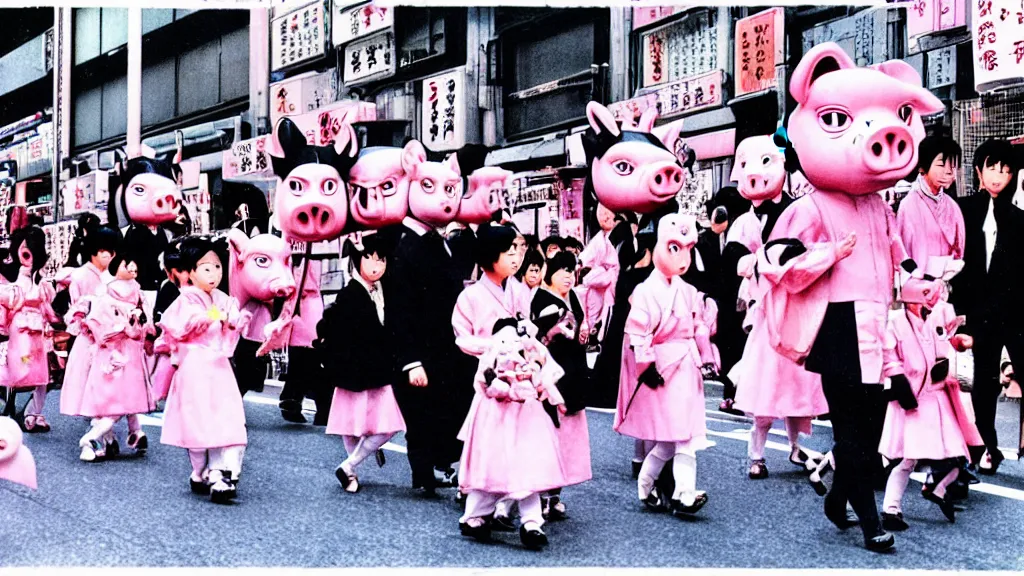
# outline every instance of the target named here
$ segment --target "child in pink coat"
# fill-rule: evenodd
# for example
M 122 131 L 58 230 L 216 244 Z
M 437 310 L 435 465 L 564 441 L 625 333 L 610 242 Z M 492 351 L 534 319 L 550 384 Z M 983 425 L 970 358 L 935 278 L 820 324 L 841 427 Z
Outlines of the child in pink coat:
M 78 414 L 93 418 L 92 427 L 80 440 L 81 460 L 90 462 L 104 459 L 108 454 L 108 447 L 117 444 L 112 428 L 120 418 L 126 417 L 129 433 L 127 442 L 137 455 L 144 455 L 148 448 L 148 439 L 142 430 L 138 415 L 155 410 L 155 400 L 150 386 L 149 369 L 144 341 L 146 336 L 153 329 L 145 322 L 141 289 L 137 281 L 138 265 L 132 255 L 118 255 L 110 263 L 116 271 L 115 279 L 106 285 L 104 294 L 95 297 L 84 323 L 95 342 L 94 358 L 84 388 Z
M 237 496 L 237 483 L 247 439 L 243 401 L 229 360 L 251 314 L 239 310 L 238 301 L 217 289 L 222 279 L 222 264 L 211 242 L 193 237 L 182 244 L 182 265 L 189 270 L 190 283 L 162 316 L 160 324 L 164 337 L 173 341 L 179 363 L 166 402 L 161 443 L 187 449 L 192 465 L 190 485 L 193 492 L 199 494 L 209 493 L 213 502 L 226 503 Z

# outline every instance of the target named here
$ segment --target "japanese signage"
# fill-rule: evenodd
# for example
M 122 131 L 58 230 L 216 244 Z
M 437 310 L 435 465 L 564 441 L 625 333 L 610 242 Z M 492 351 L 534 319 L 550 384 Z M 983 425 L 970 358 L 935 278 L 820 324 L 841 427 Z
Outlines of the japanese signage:
M 90 211 L 95 208 L 96 173 L 90 173 L 79 177 L 70 179 L 62 183 L 61 195 L 63 200 L 63 215 L 68 216 Z
M 695 170 L 692 178 L 688 173 L 683 187 L 678 194 L 677 198 L 680 208 L 680 212 L 694 216 L 698 218 L 706 214 L 704 204 L 712 195 L 714 191 L 714 180 L 713 169 Z
M 459 149 L 465 145 L 465 68 L 461 68 L 424 80 L 422 90 L 422 135 L 421 140 L 426 148 L 435 151 L 445 151 Z
M 695 77 L 672 82 L 642 96 L 609 105 L 609 109 L 617 119 L 631 119 L 634 123 L 638 121 L 642 113 L 649 107 L 656 107 L 661 118 L 697 111 L 722 105 L 722 87 L 724 80 L 724 72 L 719 70 Z
M 344 100 L 315 111 L 290 118 L 306 136 L 308 143 L 312 145 L 325 146 L 334 141 L 336 136 L 342 128 L 342 117 L 353 107 L 359 108 L 351 122 L 367 122 L 376 120 L 376 105 L 372 102 L 365 102 L 350 100 Z
M 0 161 L 12 160 L 17 163 L 20 178 L 30 177 L 49 172 L 52 156 L 53 122 L 48 122 L 37 127 L 32 135 L 25 137 L 20 135 L 21 140 L 8 148 L 0 150 Z
M 1024 81 L 1024 8 L 1020 0 L 972 0 L 973 49 L 975 85 L 978 92 L 986 92 Z
M 224 158 L 222 164 L 225 178 L 235 178 L 241 176 L 260 174 L 271 176 L 269 153 L 267 149 L 271 135 L 265 135 L 254 139 L 247 140 L 234 144 L 230 150 L 224 152 Z
M 333 70 L 325 73 L 304 75 L 270 85 L 271 105 L 271 120 L 272 126 L 276 126 L 280 118 L 313 111 L 333 102 L 337 99 L 337 77 Z
M 347 85 L 357 82 L 389 77 L 395 74 L 396 66 L 396 50 L 393 33 L 388 31 L 370 37 L 366 39 L 353 42 L 345 47 L 343 82 Z
M 2 173 L 0 173 L 0 218 L 4 218 L 5 223 L 8 209 L 11 205 L 14 199 L 16 182 L 14 178 L 6 177 L 2 177 Z M 6 226 L 0 224 L 0 241 L 5 242 L 9 240 L 7 232 Z
M 42 227 L 45 237 L 45 245 L 48 256 L 47 262 L 40 272 L 43 278 L 52 278 L 67 260 L 77 227 L 77 221 L 72 220 L 53 224 L 46 225 Z
M 210 204 L 209 183 L 208 174 L 202 173 L 199 177 L 198 187 L 182 190 L 183 203 L 186 208 L 193 227 L 193 234 L 208 234 L 210 231 L 210 220 L 209 216 L 210 208 Z
M 927 53 L 927 88 L 936 88 L 955 84 L 957 75 L 956 56 L 956 46 L 954 45 L 931 51 Z
M 907 31 L 908 37 L 914 37 L 966 25 L 966 0 L 913 0 L 906 3 L 907 15 Z
M 735 95 L 739 96 L 777 87 L 778 82 L 776 76 L 775 65 L 783 62 L 785 45 L 784 36 L 783 8 L 772 8 L 736 22 L 736 67 L 735 74 L 736 80 Z
M 642 35 L 643 57 L 643 86 L 646 87 L 692 77 L 706 73 L 718 67 L 717 54 L 718 39 L 716 22 L 717 12 L 705 9 L 690 13 L 680 20 Z
M 510 191 L 509 206 L 513 214 L 541 207 L 546 206 L 549 200 L 556 199 L 554 188 L 551 184 L 539 184 L 541 185 L 528 186 L 514 191 Z
M 687 6 L 681 5 L 673 6 L 655 6 L 633 7 L 633 20 L 632 25 L 634 30 L 641 28 L 685 10 Z
M 363 3 L 355 6 L 349 5 L 345 7 L 343 0 L 335 0 L 335 8 L 332 32 L 333 45 L 338 46 L 379 31 L 392 28 L 394 21 L 394 6 L 380 6 L 373 2 Z
M 571 180 L 568 187 L 564 188 L 559 194 L 560 202 L 560 219 L 565 220 L 582 220 L 583 216 L 582 212 L 583 208 L 583 191 L 585 183 L 585 179 L 579 178 Z
M 324 56 L 326 52 L 326 38 L 327 28 L 323 3 L 318 1 L 274 19 L 271 24 L 271 70 L 276 71 L 317 58 Z

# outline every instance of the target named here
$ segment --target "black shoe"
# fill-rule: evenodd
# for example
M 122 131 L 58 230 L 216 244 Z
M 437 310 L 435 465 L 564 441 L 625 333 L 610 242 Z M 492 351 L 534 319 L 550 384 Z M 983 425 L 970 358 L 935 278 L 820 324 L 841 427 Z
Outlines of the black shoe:
M 845 530 L 859 524 L 859 520 L 853 511 L 848 510 L 844 507 L 840 510 L 835 510 L 830 507 L 827 498 L 824 510 L 826 518 L 841 530 Z
M 457 471 L 453 468 L 450 467 L 445 469 L 434 468 L 433 473 L 434 472 L 435 485 L 442 488 L 457 487 L 458 479 Z
M 943 514 L 951 523 L 955 523 L 955 507 L 949 499 L 937 496 L 934 492 L 934 487 L 928 486 L 922 493 L 925 499 L 938 505 Z
M 968 499 L 969 489 L 968 484 L 957 481 L 947 486 L 946 498 L 952 501 L 962 501 Z
M 995 475 L 1000 465 L 1005 458 L 1000 449 L 994 452 L 990 452 L 991 468 L 984 468 L 979 465 L 978 470 L 980 474 L 991 476 Z
M 526 530 L 525 526 L 520 528 L 520 538 L 522 543 L 527 549 L 538 550 L 548 545 L 548 539 L 545 533 L 539 529 Z
M 974 485 L 980 483 L 980 480 L 975 473 L 975 466 L 967 466 L 960 469 L 957 481 L 958 483 L 962 482 L 968 485 Z
M 895 539 L 893 535 L 888 533 L 884 533 L 880 535 L 872 537 L 865 537 L 865 547 L 869 550 L 875 552 L 881 552 L 891 549 L 895 544 Z
M 654 488 L 642 502 L 649 510 L 658 512 L 663 511 L 664 508 L 660 497 L 656 488 Z
M 680 501 L 672 499 L 671 504 L 671 510 L 673 515 L 677 517 L 685 517 L 695 514 L 708 503 L 708 498 L 706 493 L 701 493 L 696 496 L 693 505 L 685 505 Z
M 281 414 L 284 420 L 293 423 L 302 424 L 306 424 L 308 421 L 300 411 L 281 410 Z
M 315 416 L 313 422 L 313 426 L 326 426 L 328 422 L 326 417 L 321 417 L 319 411 Z
M 514 532 L 516 527 L 514 521 L 508 516 L 495 515 L 491 517 L 490 522 L 493 530 L 501 532 Z
M 114 458 L 120 455 L 120 450 L 119 443 L 115 437 L 110 443 L 106 445 L 106 458 L 109 459 Z
M 882 527 L 888 531 L 904 531 L 910 527 L 905 521 L 901 512 L 894 514 L 883 512 L 881 513 Z
M 197 482 L 190 477 L 190 489 L 192 493 L 197 495 L 208 496 L 210 493 L 210 485 L 206 483 L 201 481 Z
M 632 479 L 638 479 L 639 475 L 643 462 L 638 462 L 634 460 L 631 462 L 632 470 Z
M 378 467 L 382 467 L 386 464 L 386 459 L 383 449 L 376 450 L 375 456 Z
M 464 536 L 471 537 L 478 541 L 486 541 L 490 539 L 491 535 L 491 528 L 488 522 L 485 521 L 482 525 L 475 527 L 469 525 L 469 524 L 460 522 L 460 533 Z

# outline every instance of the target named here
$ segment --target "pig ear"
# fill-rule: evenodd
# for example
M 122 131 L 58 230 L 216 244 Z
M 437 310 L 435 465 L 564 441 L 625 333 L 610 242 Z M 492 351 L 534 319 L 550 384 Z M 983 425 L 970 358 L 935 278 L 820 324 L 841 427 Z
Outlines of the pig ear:
M 683 121 L 676 121 L 654 129 L 652 132 L 665 146 L 669 150 L 674 152 L 680 140 L 680 136 L 683 125 Z
M 300 151 L 307 145 L 306 139 L 296 124 L 290 119 L 286 117 L 279 122 L 275 131 L 275 139 L 285 159 Z
M 801 105 L 806 102 L 812 84 L 824 74 L 840 70 L 855 68 L 855 64 L 839 45 L 833 42 L 827 42 L 813 47 L 803 57 L 793 73 L 790 85 L 790 91 L 796 101 Z
M 241 255 L 244 251 L 250 239 L 241 229 L 233 228 L 229 230 L 227 238 L 231 251 L 237 256 Z
M 405 146 L 402 153 L 402 168 L 407 173 L 411 173 L 414 167 L 426 161 L 426 152 L 421 142 L 417 140 L 410 140 Z
M 592 101 L 588 103 L 586 110 L 589 124 L 596 134 L 608 133 L 616 138 L 620 135 L 620 131 L 612 113 L 607 108 L 600 104 Z
M 641 132 L 651 133 L 658 116 L 656 108 L 652 106 L 647 108 L 642 114 L 637 125 L 637 130 Z
M 461 176 L 461 172 L 457 157 L 457 154 L 453 154 L 455 153 L 449 155 L 445 162 L 446 165 L 457 174 Z

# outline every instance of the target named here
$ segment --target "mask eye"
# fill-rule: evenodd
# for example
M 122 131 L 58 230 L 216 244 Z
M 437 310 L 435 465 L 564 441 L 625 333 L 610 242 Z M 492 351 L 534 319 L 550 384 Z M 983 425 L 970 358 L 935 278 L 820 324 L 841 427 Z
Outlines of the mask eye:
M 763 166 L 764 165 L 768 165 L 771 161 L 771 157 L 767 155 L 766 155 L 761 158 Z
M 329 196 L 333 195 L 337 191 L 339 187 L 338 182 L 332 179 L 328 179 L 323 181 L 322 186 L 322 191 L 324 195 Z
M 144 186 L 140 185 L 135 185 L 133 186 L 132 187 L 132 192 L 136 195 L 140 196 L 145 194 L 146 190 Z
M 445 192 L 448 196 L 453 197 L 454 197 L 455 193 L 455 186 L 453 185 L 447 185 L 445 188 Z
M 395 185 L 393 181 L 388 180 L 381 183 L 380 187 L 383 192 L 388 192 L 394 189 Z
M 914 115 L 914 111 L 912 107 L 908 104 L 900 107 L 898 114 L 899 118 L 907 124 L 911 124 Z
M 435 186 L 433 181 L 429 179 L 425 179 L 421 181 L 421 186 L 424 191 L 429 194 L 433 193 Z
M 270 265 L 271 259 L 263 255 L 259 255 L 254 258 L 256 265 L 262 268 L 268 268 Z
M 633 165 L 629 162 L 625 160 L 619 160 L 612 165 L 613 170 L 620 175 L 627 176 L 633 173 L 634 169 Z
M 680 252 L 682 248 L 678 243 L 673 242 L 669 243 L 667 249 L 670 254 L 676 254 Z
M 833 108 L 823 111 L 819 116 L 819 123 L 826 132 L 837 133 L 844 131 L 851 125 L 851 116 L 845 111 Z
M 297 179 L 290 179 L 288 182 L 288 186 L 290 191 L 295 194 L 301 194 L 304 190 L 305 187 L 303 182 Z

